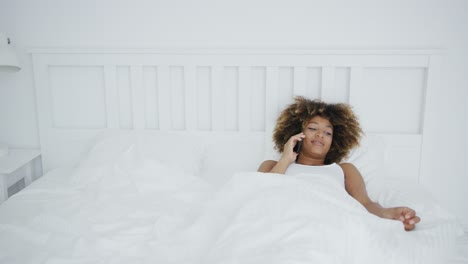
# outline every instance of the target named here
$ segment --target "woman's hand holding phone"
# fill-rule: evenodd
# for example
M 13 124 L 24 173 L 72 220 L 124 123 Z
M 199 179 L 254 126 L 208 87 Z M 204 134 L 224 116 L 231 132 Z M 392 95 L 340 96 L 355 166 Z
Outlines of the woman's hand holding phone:
M 302 144 L 302 140 L 306 137 L 305 136 L 302 132 L 300 133 L 295 135 L 290 138 L 286 143 L 284 147 L 283 154 L 281 158 L 281 159 L 285 159 L 288 160 L 289 164 L 294 163 L 300 151 L 300 148 Z

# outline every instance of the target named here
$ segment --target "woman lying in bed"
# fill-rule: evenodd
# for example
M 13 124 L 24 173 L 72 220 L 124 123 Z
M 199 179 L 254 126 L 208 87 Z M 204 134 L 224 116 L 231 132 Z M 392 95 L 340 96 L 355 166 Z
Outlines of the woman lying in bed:
M 329 104 L 316 100 L 312 101 L 302 97 L 297 97 L 294 103 L 290 105 L 280 114 L 274 131 L 273 138 L 277 150 L 283 154 L 279 161 L 267 160 L 260 165 L 258 171 L 293 175 L 301 173 L 319 174 L 326 174 L 341 183 L 349 194 L 359 202 L 371 213 L 383 218 L 401 220 L 406 231 L 413 230 L 420 219 L 412 208 L 404 207 L 385 208 L 371 200 L 368 196 L 363 178 L 355 166 L 350 163 L 340 163 L 349 153 L 351 149 L 358 145 L 362 132 L 357 118 L 348 104 Z

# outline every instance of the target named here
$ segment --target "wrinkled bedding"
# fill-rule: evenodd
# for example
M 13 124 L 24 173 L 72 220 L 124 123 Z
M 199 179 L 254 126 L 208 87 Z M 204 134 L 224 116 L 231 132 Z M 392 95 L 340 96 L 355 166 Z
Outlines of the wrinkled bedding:
M 376 217 L 370 214 L 335 182 L 322 177 L 290 176 L 252 172 L 240 172 L 233 175 L 229 181 L 220 187 L 216 187 L 175 167 L 167 166 L 156 160 L 146 160 L 129 152 L 111 162 L 90 166 L 80 166 L 70 171 L 57 170 L 35 182 L 0 206 L 0 263 L 244 263 L 442 263 L 451 252 L 456 237 L 460 230 L 454 219 L 441 215 L 437 208 L 421 208 L 418 213 L 424 219 L 413 232 L 405 232 L 401 223 Z M 388 205 L 402 198 L 386 194 Z
M 186 230 L 180 230 L 168 241 L 157 243 L 154 260 L 161 261 L 169 259 L 175 263 L 190 263 L 194 260 L 198 263 L 442 263 L 449 253 L 457 230 L 455 223 L 437 221 L 427 214 L 429 225 L 423 224 L 414 232 L 405 232 L 400 222 L 379 218 L 369 213 L 356 201 L 352 198 L 334 180 L 306 175 L 295 177 L 276 174 L 251 173 L 237 173 L 219 191 L 211 204 L 206 207 L 202 215 Z

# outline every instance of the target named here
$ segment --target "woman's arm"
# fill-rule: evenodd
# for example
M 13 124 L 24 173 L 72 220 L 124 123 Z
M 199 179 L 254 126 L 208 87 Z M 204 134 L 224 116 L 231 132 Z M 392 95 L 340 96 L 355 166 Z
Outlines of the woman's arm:
M 354 198 L 358 201 L 371 213 L 380 217 L 389 219 L 398 220 L 402 221 L 406 230 L 408 231 L 414 229 L 416 224 L 421 220 L 416 214 L 416 213 L 413 209 L 406 207 L 400 207 L 386 208 L 382 207 L 379 203 L 373 202 L 368 196 L 365 185 L 364 181 L 360 173 L 354 165 L 349 163 L 340 164 L 344 172 L 345 176 L 345 183 L 346 191 Z
M 288 167 L 291 163 L 288 160 L 281 158 L 278 162 L 273 160 L 267 160 L 263 162 L 262 163 L 259 167 L 258 170 L 259 172 L 274 173 L 284 174 Z
M 260 172 L 264 172 L 284 174 L 288 167 L 292 163 L 296 160 L 298 153 L 293 152 L 293 149 L 297 142 L 302 140 L 306 136 L 302 132 L 293 136 L 288 140 L 284 146 L 283 154 L 278 162 L 271 160 L 266 160 L 259 166 L 258 171 Z

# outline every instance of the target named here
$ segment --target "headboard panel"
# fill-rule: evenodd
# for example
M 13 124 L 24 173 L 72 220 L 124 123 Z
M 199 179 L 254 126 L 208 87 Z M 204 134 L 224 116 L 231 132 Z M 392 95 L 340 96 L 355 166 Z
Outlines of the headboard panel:
M 417 161 L 417 166 L 412 164 L 411 176 L 417 180 L 422 146 L 425 97 L 428 89 L 428 74 L 432 58 L 438 54 L 437 50 L 418 49 L 408 50 L 307 50 L 303 49 L 287 50 L 230 49 L 222 50 L 196 49 L 138 49 L 134 50 L 90 49 L 32 49 L 35 78 L 41 145 L 45 170 L 66 164 L 73 164 L 84 150 L 84 143 L 105 128 L 232 132 L 264 132 L 269 135 L 279 112 L 296 94 L 331 102 L 347 102 L 353 105 L 360 118 L 366 132 L 385 134 L 398 150 L 389 155 L 391 161 Z M 411 142 L 403 146 L 398 146 L 397 142 Z M 268 135 L 266 142 L 271 145 Z M 410 146 L 411 151 L 403 150 Z

